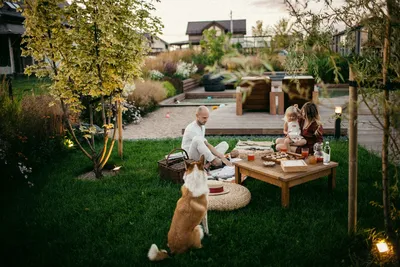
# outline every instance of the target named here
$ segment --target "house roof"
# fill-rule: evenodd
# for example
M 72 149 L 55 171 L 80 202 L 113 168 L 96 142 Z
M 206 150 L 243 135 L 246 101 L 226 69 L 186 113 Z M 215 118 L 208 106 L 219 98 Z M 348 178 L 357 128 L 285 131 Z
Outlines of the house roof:
M 21 35 L 25 32 L 25 28 L 20 24 L 10 24 L 6 23 L 4 24 L 0 24 L 0 35 L 14 34 Z
M 186 34 L 189 35 L 201 35 L 203 31 L 213 24 L 219 25 L 225 29 L 225 31 L 230 32 L 230 26 L 231 20 L 220 20 L 216 21 L 204 21 L 188 22 Z M 246 34 L 246 22 L 245 18 L 240 20 L 233 20 L 233 34 Z

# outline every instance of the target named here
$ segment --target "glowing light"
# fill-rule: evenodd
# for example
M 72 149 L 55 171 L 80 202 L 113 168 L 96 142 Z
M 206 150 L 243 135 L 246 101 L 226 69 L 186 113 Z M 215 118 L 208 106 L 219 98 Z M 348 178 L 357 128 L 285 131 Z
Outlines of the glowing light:
M 341 106 L 337 106 L 336 108 L 335 106 L 335 113 L 337 114 L 341 114 L 342 112 L 342 107 Z
M 382 253 L 387 252 L 389 249 L 387 243 L 384 241 L 382 241 L 376 244 L 376 245 L 379 252 Z

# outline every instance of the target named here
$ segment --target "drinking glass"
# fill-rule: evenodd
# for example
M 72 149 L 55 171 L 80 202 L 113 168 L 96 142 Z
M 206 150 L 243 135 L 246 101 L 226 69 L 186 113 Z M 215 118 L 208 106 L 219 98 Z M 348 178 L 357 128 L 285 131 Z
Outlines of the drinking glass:
M 302 156 L 305 158 L 307 158 L 309 154 L 309 148 L 302 148 L 301 151 Z
M 317 159 L 315 155 L 312 155 L 308 157 L 309 164 L 316 164 L 317 163 Z

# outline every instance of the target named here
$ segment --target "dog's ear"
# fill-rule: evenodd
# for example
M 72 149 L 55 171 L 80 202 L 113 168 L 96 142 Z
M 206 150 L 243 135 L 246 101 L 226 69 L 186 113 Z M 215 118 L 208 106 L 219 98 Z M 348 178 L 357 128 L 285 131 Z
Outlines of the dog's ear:
M 199 161 L 203 166 L 205 163 L 205 156 L 203 155 L 202 154 Z

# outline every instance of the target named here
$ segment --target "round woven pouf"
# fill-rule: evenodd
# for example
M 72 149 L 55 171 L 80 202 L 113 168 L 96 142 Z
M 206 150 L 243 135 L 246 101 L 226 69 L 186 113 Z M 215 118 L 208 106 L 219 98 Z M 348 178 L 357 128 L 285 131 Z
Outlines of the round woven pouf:
M 251 195 L 249 190 L 245 187 L 238 184 L 223 182 L 224 189 L 229 189 L 229 193 L 225 194 L 208 196 L 208 210 L 213 210 L 228 211 L 237 209 L 241 208 L 245 206 L 249 203 L 251 199 Z

